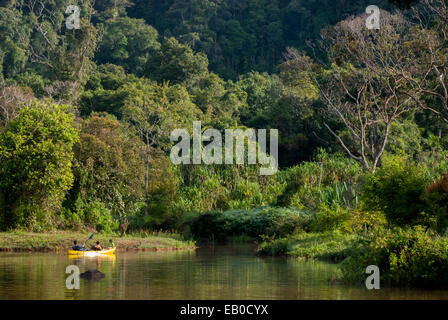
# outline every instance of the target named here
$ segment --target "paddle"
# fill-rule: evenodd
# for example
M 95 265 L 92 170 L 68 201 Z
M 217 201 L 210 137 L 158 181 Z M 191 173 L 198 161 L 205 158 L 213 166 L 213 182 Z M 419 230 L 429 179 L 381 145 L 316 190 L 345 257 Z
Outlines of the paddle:
M 85 241 L 84 246 L 84 248 L 88 240 L 92 239 L 94 235 L 94 233 L 92 233 L 92 235 Z

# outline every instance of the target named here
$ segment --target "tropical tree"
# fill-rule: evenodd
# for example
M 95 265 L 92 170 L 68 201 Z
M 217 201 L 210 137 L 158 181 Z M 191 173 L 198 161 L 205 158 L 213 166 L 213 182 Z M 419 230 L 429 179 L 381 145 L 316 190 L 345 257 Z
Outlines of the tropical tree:
M 30 88 L 26 87 L 6 86 L 0 90 L 0 131 L 5 128 L 7 124 L 18 116 L 20 109 L 24 103 L 28 103 L 34 98 L 33 93 Z
M 8 123 L 5 128 L 0 134 L 0 195 L 2 227 L 25 227 L 36 230 L 40 228 L 51 228 L 55 226 L 57 221 L 54 214 L 61 208 L 61 204 L 66 191 L 70 188 L 73 182 L 72 163 L 73 155 L 72 148 L 78 139 L 78 131 L 74 126 L 74 118 L 69 106 L 56 104 L 49 100 L 42 102 L 34 101 L 20 109 L 16 118 Z
M 160 44 L 157 40 L 158 36 L 158 32 L 152 27 L 145 24 L 144 20 L 140 19 L 133 19 L 126 17 L 115 19 L 110 19 L 105 22 L 105 30 L 97 52 L 95 56 L 98 63 L 110 63 L 122 66 L 127 72 L 131 72 L 137 75 L 141 75 L 145 66 L 150 58 L 156 51 L 160 49 Z
M 73 170 L 75 178 L 75 182 L 67 198 L 65 206 L 78 214 L 86 225 L 90 225 L 98 229 L 109 229 L 113 224 L 113 216 L 117 217 L 121 224 L 126 222 L 128 216 L 138 211 L 143 199 L 143 186 L 144 166 L 140 156 L 141 141 L 112 115 L 94 113 L 85 120 L 81 121 L 80 141 L 74 146 L 75 161 Z M 102 203 L 113 215 L 105 218 L 103 224 L 88 215 L 90 203 Z
M 34 67 L 47 77 L 55 82 L 47 88 L 47 95 L 70 102 L 76 99 L 90 69 L 92 65 L 90 60 L 96 48 L 97 42 L 97 29 L 90 23 L 93 12 L 93 0 L 83 0 L 78 4 L 80 11 L 80 28 L 71 30 L 66 28 L 66 14 L 67 4 L 63 1 L 41 0 L 24 0 L 22 1 L 12 1 L 2 13 L 9 17 L 13 17 L 16 12 L 26 13 L 19 19 L 12 18 L 13 24 L 12 30 L 8 30 L 8 43 L 15 41 L 7 51 L 14 49 L 14 55 L 10 55 L 10 62 L 18 62 L 18 66 L 30 65 Z
M 200 52 L 196 53 L 192 50 L 190 46 L 179 43 L 175 38 L 165 38 L 162 43 L 160 51 L 158 51 L 149 59 L 145 69 L 144 75 L 158 82 L 168 81 L 174 84 L 183 83 L 187 84 L 198 77 L 207 73 L 208 69 L 208 60 L 206 55 Z
M 202 113 L 192 102 L 186 89 L 180 85 L 169 86 L 167 83 L 160 85 L 154 82 L 143 80 L 129 84 L 126 88 L 130 93 L 123 108 L 123 119 L 129 123 L 135 130 L 144 143 L 142 150 L 142 155 L 145 165 L 145 194 L 146 208 L 145 215 L 148 215 L 149 195 L 149 177 L 151 157 L 151 153 L 154 148 L 165 149 L 170 145 L 170 132 L 178 127 L 192 126 L 193 119 L 201 119 Z
M 400 122 L 407 113 L 417 109 L 420 96 L 419 84 L 421 80 L 415 71 L 418 67 L 413 56 L 419 55 L 409 44 L 408 23 L 401 15 L 390 15 L 386 12 L 381 12 L 382 24 L 380 30 L 368 30 L 365 26 L 365 16 L 347 19 L 324 33 L 324 44 L 330 64 L 328 69 L 321 68 L 309 58 L 292 49 L 287 52 L 285 67 L 301 70 L 305 75 L 312 77 L 314 84 L 319 90 L 321 101 L 340 122 L 341 128 L 339 132 L 324 122 L 325 126 L 351 158 L 360 161 L 367 170 L 374 172 L 380 164 L 389 138 L 392 121 Z

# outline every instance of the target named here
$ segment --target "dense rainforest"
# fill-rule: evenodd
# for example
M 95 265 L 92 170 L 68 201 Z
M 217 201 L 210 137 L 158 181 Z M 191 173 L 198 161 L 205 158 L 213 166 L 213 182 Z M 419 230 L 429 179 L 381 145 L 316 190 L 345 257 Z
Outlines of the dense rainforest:
M 94 230 L 105 234 L 152 230 L 175 230 L 192 239 L 223 241 L 233 237 L 258 241 L 260 255 L 288 255 L 309 259 L 328 259 L 340 262 L 345 280 L 360 281 L 366 264 L 378 265 L 390 284 L 448 285 L 448 237 L 448 140 L 448 60 L 447 39 L 448 3 L 444 0 L 399 1 L 295 0 L 78 0 L 0 0 L 0 229 L 5 230 Z M 203 129 L 279 129 L 279 170 L 273 175 L 259 175 L 259 165 L 173 164 L 170 160 L 171 132 L 182 127 L 191 132 L 193 121 L 201 121 Z M 368 5 L 379 7 L 379 29 L 366 28 Z M 79 27 L 73 28 L 72 22 L 79 17 Z

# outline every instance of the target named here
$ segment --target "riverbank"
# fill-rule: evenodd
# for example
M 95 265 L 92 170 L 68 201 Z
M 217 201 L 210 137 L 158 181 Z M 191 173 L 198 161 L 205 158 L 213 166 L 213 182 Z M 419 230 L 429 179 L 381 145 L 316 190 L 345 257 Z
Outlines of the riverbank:
M 338 263 L 347 258 L 350 254 L 351 247 L 356 237 L 355 235 L 343 233 L 336 231 L 327 231 L 329 232 L 311 233 L 306 233 L 294 234 L 284 238 L 268 240 L 261 243 L 257 251 L 257 255 L 264 256 L 286 256 L 301 260 L 317 260 Z
M 17 231 L 11 232 L 0 232 L 0 251 L 52 251 L 54 252 L 65 251 L 73 246 L 73 240 L 78 240 L 81 244 L 89 237 L 89 233 L 59 231 L 46 233 L 36 233 Z M 95 234 L 94 238 L 87 243 L 93 245 L 95 240 L 107 246 L 109 239 L 113 239 L 118 252 L 132 250 L 157 251 L 184 250 L 191 250 L 196 248 L 195 242 L 190 241 L 183 241 L 179 239 L 174 235 L 163 233 L 143 233 L 136 235 L 127 235 L 121 238 L 117 235 L 99 234 Z

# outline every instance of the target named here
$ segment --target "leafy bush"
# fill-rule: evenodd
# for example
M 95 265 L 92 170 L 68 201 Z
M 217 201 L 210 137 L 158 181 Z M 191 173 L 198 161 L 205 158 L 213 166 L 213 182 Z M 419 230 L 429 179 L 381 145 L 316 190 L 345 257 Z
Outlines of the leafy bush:
M 171 205 L 172 211 L 180 213 L 197 211 L 204 212 L 215 210 L 220 210 L 243 209 L 249 210 L 253 208 L 275 204 L 278 195 L 281 193 L 281 186 L 275 176 L 259 176 L 259 165 L 249 165 L 245 166 L 235 165 L 230 166 L 214 165 L 184 165 L 179 167 L 177 172 L 179 198 Z
M 427 194 L 427 198 L 433 205 L 433 207 L 439 206 L 438 225 L 439 230 L 445 229 L 446 230 L 448 222 L 447 220 L 448 204 L 448 174 L 443 174 L 441 178 L 429 186 L 426 190 Z
M 78 140 L 78 131 L 74 126 L 74 117 L 71 106 L 55 104 L 52 100 L 39 101 L 35 100 L 21 107 L 16 117 L 0 130 L 0 196 L 2 205 L 0 212 L 2 224 L 0 228 L 18 228 L 25 227 L 31 230 L 36 229 L 52 229 L 55 225 L 55 213 L 60 210 L 65 193 L 72 185 L 73 181 L 72 164 L 73 154 L 72 150 L 73 146 Z
M 103 203 L 94 201 L 87 204 L 83 211 L 84 221 L 89 225 L 93 226 L 97 231 L 106 233 L 110 233 L 118 230 L 118 221 L 114 220 L 111 214 L 111 212 Z
M 367 266 L 374 265 L 379 267 L 381 274 L 381 281 L 391 285 L 440 286 L 448 287 L 448 239 L 439 236 L 430 230 L 426 231 L 423 227 L 417 226 L 412 229 L 402 229 L 397 227 L 393 229 L 377 228 L 367 236 L 358 240 L 353 247 L 351 255 L 341 263 L 343 279 L 350 282 L 364 281 L 367 276 L 365 272 Z
M 315 218 L 310 225 L 310 230 L 316 232 L 337 230 L 341 230 L 351 217 L 351 215 L 349 211 L 339 206 L 329 207 L 327 205 L 321 204 Z
M 291 247 L 296 243 L 296 239 L 286 238 L 282 238 L 278 239 L 268 239 L 262 242 L 257 250 L 257 255 L 264 256 L 285 256 L 291 251 Z
M 278 205 L 286 206 L 290 206 L 301 209 L 317 210 L 319 206 L 322 202 L 326 202 L 330 205 L 335 204 L 346 206 L 356 206 L 357 200 L 356 185 L 363 172 L 363 170 L 359 163 L 340 155 L 328 155 L 325 151 L 321 150 L 317 156 L 315 162 L 306 162 L 278 173 L 278 181 L 284 185 L 284 189 L 278 200 Z
M 352 216 L 347 225 L 347 230 L 354 233 L 358 233 L 365 232 L 374 228 L 379 227 L 383 227 L 387 224 L 387 220 L 382 212 L 368 211 L 365 209 L 361 210 L 353 210 L 351 213 Z
M 328 207 L 335 207 L 337 206 L 345 208 L 356 208 L 358 204 L 358 197 L 355 188 L 345 182 L 337 183 L 324 189 L 320 191 L 320 203 L 325 205 Z
M 447 212 L 435 204 L 434 200 L 434 196 L 425 192 L 426 187 L 430 181 L 430 177 L 427 171 L 402 157 L 391 156 L 384 158 L 383 165 L 374 175 L 368 175 L 362 190 L 361 198 L 365 206 L 371 210 L 384 212 L 388 222 L 392 224 L 401 226 L 406 225 L 416 225 L 420 224 L 430 226 L 437 229 L 444 225 L 443 221 Z
M 263 235 L 274 237 L 283 237 L 289 234 L 301 231 L 306 230 L 313 219 L 314 213 L 285 208 L 277 208 L 263 207 L 247 211 L 243 210 L 231 210 L 223 212 L 209 212 L 201 215 L 196 213 L 183 214 L 179 228 L 182 232 L 200 239 L 214 239 L 218 241 L 225 241 L 229 236 L 244 235 L 255 238 L 259 238 Z
M 315 218 L 315 213 L 308 211 L 300 211 L 288 208 L 270 208 L 267 213 L 271 216 L 271 221 L 264 234 L 265 235 L 273 237 L 284 237 L 291 234 L 302 231 L 305 231 L 309 229 L 312 222 Z
M 347 257 L 350 253 L 352 243 L 355 238 L 354 235 L 345 234 L 338 231 L 329 231 L 331 232 L 311 233 L 301 233 L 292 235 L 286 238 L 276 239 L 267 239 L 260 245 L 257 251 L 257 255 L 270 255 L 274 256 L 285 255 L 292 256 L 301 259 L 316 259 L 336 262 L 341 261 Z
M 44 212 L 41 208 L 26 204 L 20 204 L 15 210 L 15 220 L 19 229 L 25 229 L 29 231 L 36 232 L 41 232 L 45 230 L 50 230 L 53 228 L 52 221 L 54 217 Z
M 76 230 L 89 229 L 104 233 L 112 233 L 117 231 L 119 223 L 113 216 L 111 210 L 107 208 L 104 203 L 97 201 L 93 201 L 85 203 L 78 199 L 75 210 L 72 211 L 67 208 L 63 208 L 60 217 L 60 228 Z
M 61 211 L 61 216 L 60 214 L 61 221 L 59 227 L 61 229 L 81 230 L 84 226 L 82 219 L 78 213 L 78 212 L 70 210 L 70 209 L 63 207 Z

